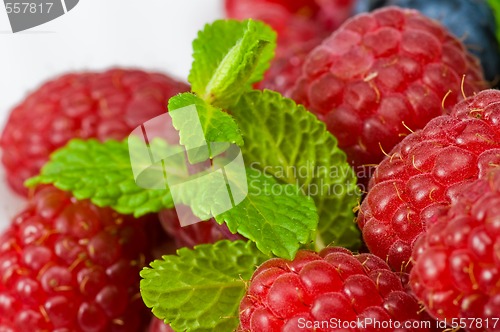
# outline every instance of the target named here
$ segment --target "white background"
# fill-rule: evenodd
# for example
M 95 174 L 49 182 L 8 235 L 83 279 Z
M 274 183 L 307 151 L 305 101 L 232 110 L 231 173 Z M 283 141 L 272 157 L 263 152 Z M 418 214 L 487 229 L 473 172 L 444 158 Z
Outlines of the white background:
M 10 109 L 32 90 L 48 79 L 68 71 L 91 70 L 99 70 L 115 66 L 135 67 L 163 71 L 185 81 L 191 64 L 191 43 L 197 33 L 205 24 L 223 16 L 222 0 L 80 0 L 79 4 L 65 15 L 43 25 L 15 34 L 11 32 L 7 15 L 2 5 L 0 7 L 0 127 L 2 130 Z M 24 201 L 11 192 L 4 181 L 4 172 L 0 165 L 0 230 L 6 227 L 12 217 L 24 206 Z

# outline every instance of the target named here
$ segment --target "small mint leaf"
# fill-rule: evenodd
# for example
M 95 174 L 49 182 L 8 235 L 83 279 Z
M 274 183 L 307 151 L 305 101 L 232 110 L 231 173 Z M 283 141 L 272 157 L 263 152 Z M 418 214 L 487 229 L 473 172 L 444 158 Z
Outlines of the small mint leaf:
M 192 84 L 192 91 L 209 103 L 222 108 L 227 108 L 236 102 L 241 94 L 246 90 L 251 89 L 252 84 L 261 81 L 265 72 L 269 67 L 270 62 L 274 56 L 274 49 L 276 45 L 276 33 L 268 26 L 261 22 L 250 20 L 241 21 L 227 20 L 219 20 L 205 26 L 204 30 L 200 31 L 197 38 L 193 43 L 193 56 L 194 60 L 188 81 Z
M 269 258 L 256 249 L 252 242 L 236 241 L 232 242 L 225 240 L 213 244 L 199 245 L 193 250 L 185 248 L 178 250 L 177 255 L 164 256 L 162 260 L 156 260 L 151 263 L 151 268 L 146 268 L 141 271 L 141 295 L 146 305 L 151 308 L 154 314 L 167 323 L 176 331 L 210 331 L 233 332 L 238 325 L 239 305 L 245 291 L 245 283 L 249 281 L 256 267 Z
M 173 202 L 168 188 L 161 190 L 146 190 L 136 185 L 132 170 L 127 143 L 110 140 L 104 143 L 92 139 L 86 141 L 78 139 L 74 139 L 63 148 L 53 153 L 49 161 L 42 169 L 40 175 L 27 181 L 26 185 L 31 187 L 40 184 L 52 184 L 62 190 L 71 192 L 78 199 L 89 199 L 99 207 L 110 207 L 121 214 L 133 214 L 137 217 L 150 213 L 159 211 L 164 208 L 173 208 Z
M 220 223 L 225 222 L 232 233 L 238 233 L 255 242 L 258 248 L 268 256 L 272 253 L 279 257 L 293 259 L 300 246 L 313 241 L 312 237 L 317 228 L 318 216 L 314 201 L 309 197 L 302 195 L 296 186 L 292 184 L 280 184 L 272 177 L 254 169 L 247 169 L 248 195 L 240 204 L 228 211 L 216 216 L 216 220 Z
M 355 248 L 360 244 L 359 232 L 354 222 L 353 208 L 357 206 L 360 196 L 356 186 L 356 176 L 346 160 L 346 155 L 338 148 L 336 138 L 328 132 L 325 125 L 303 107 L 277 93 L 270 91 L 252 91 L 244 94 L 236 105 L 231 108 L 231 113 L 239 125 L 246 144 L 242 147 L 246 162 L 253 169 L 263 170 L 286 183 L 297 185 L 304 194 L 311 196 L 314 200 L 320 216 L 318 229 L 319 233 L 319 245 L 326 245 L 333 242 L 338 245 Z
M 169 183 L 173 183 L 170 189 L 175 202 L 177 206 L 186 206 L 190 207 L 192 214 L 197 217 L 197 220 L 205 220 L 209 219 L 233 208 L 246 198 L 248 191 L 248 186 L 245 165 L 239 148 L 235 146 L 231 146 L 225 153 L 215 157 L 209 164 L 205 163 L 206 169 L 191 175 L 186 178 L 181 172 L 176 172 L 176 167 L 169 171 L 166 165 L 169 176 Z M 188 213 L 181 213 L 186 219 L 182 219 L 183 222 L 192 223 L 196 220 L 187 218 L 192 215 Z M 182 185 L 174 185 L 179 182 Z
M 191 93 L 184 93 L 173 97 L 169 101 L 168 108 L 172 117 L 173 125 L 179 132 L 180 142 L 188 151 L 206 144 L 214 142 L 233 143 L 239 145 L 243 145 L 243 140 L 238 126 L 236 122 L 231 116 L 220 109 L 209 104 L 197 96 Z M 191 106 L 195 106 L 197 111 L 197 116 L 192 119 L 182 115 L 186 112 L 173 112 Z M 218 153 L 215 153 L 209 157 L 212 157 Z M 208 157 L 200 161 L 207 160 Z

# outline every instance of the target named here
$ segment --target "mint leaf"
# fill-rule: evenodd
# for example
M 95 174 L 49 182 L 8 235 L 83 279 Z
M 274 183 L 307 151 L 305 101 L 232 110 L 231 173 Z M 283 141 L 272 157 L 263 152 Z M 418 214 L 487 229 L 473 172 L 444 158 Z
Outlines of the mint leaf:
M 227 108 L 236 102 L 241 94 L 246 90 L 250 89 L 252 84 L 261 81 L 265 72 L 269 67 L 270 62 L 274 56 L 274 49 L 276 45 L 276 33 L 269 27 L 262 22 L 247 20 L 241 22 L 232 20 L 219 20 L 205 26 L 204 30 L 200 31 L 197 38 L 193 43 L 193 56 L 194 60 L 189 77 L 193 92 L 209 103 L 222 108 Z
M 173 202 L 168 188 L 161 190 L 146 190 L 137 186 L 134 178 L 130 161 L 128 145 L 126 142 L 119 142 L 111 140 L 104 143 L 92 139 L 85 141 L 78 139 L 74 139 L 65 147 L 53 153 L 49 161 L 42 169 L 40 175 L 27 181 L 27 186 L 35 186 L 39 184 L 53 184 L 59 189 L 72 192 L 78 200 L 89 199 L 98 206 L 103 207 L 107 206 L 122 214 L 133 214 L 137 217 L 153 212 L 157 212 L 164 208 L 173 208 Z
M 245 166 L 240 149 L 233 144 L 228 150 L 208 162 L 203 163 L 205 169 L 196 171 L 192 175 L 188 172 L 182 172 L 180 167 L 173 163 L 174 165 L 166 164 L 166 171 L 168 175 L 168 183 L 171 184 L 170 190 L 176 206 L 187 206 L 191 208 L 192 214 L 180 212 L 181 216 L 186 216 L 179 221 L 189 224 L 201 220 L 206 220 L 233 208 L 246 198 L 248 191 L 248 186 Z M 185 161 L 179 164 L 187 164 Z M 193 218 L 195 215 L 197 220 Z
M 189 93 L 184 93 L 173 97 L 169 101 L 168 105 L 169 113 L 172 118 L 173 126 L 179 131 L 180 143 L 185 147 L 188 152 L 188 157 L 191 162 L 202 162 L 224 151 L 229 147 L 229 143 L 233 143 L 239 145 L 243 145 L 242 137 L 238 126 L 235 121 L 230 115 L 215 107 L 207 103 L 196 95 Z M 186 110 L 194 106 L 197 112 L 187 112 L 181 109 L 185 108 Z
M 232 233 L 238 233 L 255 242 L 258 248 L 266 254 L 272 253 L 277 256 L 292 260 L 301 244 L 306 244 L 314 240 L 312 236 L 316 230 L 318 222 L 318 214 L 313 200 L 309 197 L 303 195 L 294 184 L 280 184 L 272 177 L 254 169 L 247 169 L 248 195 L 240 204 L 228 211 L 216 216 L 216 221 L 220 223 L 225 222 Z
M 320 216 L 319 225 L 319 245 L 333 242 L 338 245 L 354 248 L 360 244 L 359 232 L 354 222 L 353 208 L 357 205 L 360 197 L 356 185 L 356 177 L 346 160 L 345 154 L 337 146 L 337 140 L 327 130 L 325 125 L 303 107 L 277 93 L 270 91 L 252 91 L 243 95 L 238 104 L 230 109 L 241 130 L 246 144 L 242 147 L 246 163 L 254 169 L 263 170 L 286 183 L 297 185 L 303 193 L 313 198 Z
M 269 258 L 256 249 L 252 242 L 236 241 L 232 242 L 225 240 L 213 244 L 201 245 L 192 250 L 185 248 L 178 250 L 177 256 L 164 256 L 162 260 L 156 260 L 151 263 L 151 268 L 146 268 L 141 271 L 141 295 L 146 305 L 151 308 L 155 315 L 169 324 L 177 331 L 212 331 L 231 332 L 235 330 L 238 324 L 239 304 L 245 292 L 245 284 L 251 277 L 256 267 Z

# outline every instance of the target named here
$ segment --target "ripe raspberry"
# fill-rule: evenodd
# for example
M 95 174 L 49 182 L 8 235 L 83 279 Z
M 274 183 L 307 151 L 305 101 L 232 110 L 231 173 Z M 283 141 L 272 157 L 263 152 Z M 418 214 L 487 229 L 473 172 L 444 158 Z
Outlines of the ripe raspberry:
M 313 18 L 319 12 L 319 7 L 315 1 L 307 0 L 288 2 L 281 0 L 226 0 L 225 5 L 227 17 L 240 20 L 250 18 L 260 20 L 270 25 L 278 33 L 276 57 L 281 58 L 287 55 L 290 49 L 296 48 L 300 45 L 314 40 L 317 45 L 325 37 L 332 31 L 325 27 Z
M 379 331 L 373 325 L 362 328 L 337 328 L 333 325 L 321 328 L 305 327 L 304 322 L 331 321 L 337 319 L 346 323 L 369 318 L 380 321 L 417 321 L 421 319 L 419 312 L 420 308 L 415 298 L 405 292 L 399 276 L 390 270 L 386 263 L 376 256 L 369 254 L 354 255 L 345 248 L 327 248 L 318 254 L 304 250 L 300 251 L 292 262 L 276 258 L 266 262 L 257 269 L 250 282 L 247 292 L 240 305 L 240 331 L 247 331 L 367 331 Z M 410 327 L 404 331 L 414 331 Z
M 438 20 L 452 32 L 456 36 L 461 39 L 471 53 L 475 55 L 480 59 L 486 79 L 493 82 L 500 80 L 500 48 L 497 40 L 495 36 L 496 24 L 495 18 L 489 5 L 487 0 L 378 0 L 357 0 L 356 12 L 367 11 L 384 6 L 396 6 L 417 9 L 425 15 L 434 19 Z
M 87 201 L 77 201 L 68 194 L 51 187 L 44 187 L 36 193 L 25 210 L 16 217 L 13 223 L 0 238 L 0 331 L 138 331 L 146 325 L 149 317 L 147 308 L 142 302 L 139 291 L 139 271 L 144 265 L 149 248 L 145 228 L 145 220 L 119 215 L 109 209 L 98 208 Z
M 212 219 L 183 227 L 181 226 L 175 210 L 173 209 L 168 209 L 160 212 L 159 215 L 160 221 L 165 231 L 174 241 L 177 248 L 186 247 L 192 248 L 198 244 L 213 243 L 223 239 L 235 240 L 239 239 L 243 239 L 240 235 L 231 233 L 225 224 L 221 225 L 216 222 Z
M 263 90 L 267 89 L 279 92 L 285 96 L 290 96 L 297 80 L 301 75 L 304 62 L 308 54 L 318 45 L 319 45 L 322 39 L 312 39 L 312 40 L 288 46 L 286 51 L 279 54 L 274 58 L 270 67 L 266 73 L 263 80 L 256 84 L 255 88 Z
M 389 156 L 378 166 L 371 180 L 368 193 L 361 206 L 357 221 L 363 233 L 363 237 L 367 246 L 372 253 L 388 261 L 389 265 L 398 271 L 411 268 L 409 261 L 414 241 L 418 235 L 424 231 L 437 220 L 438 216 L 445 212 L 452 199 L 463 190 L 465 185 L 472 180 L 483 177 L 492 166 L 500 164 L 500 90 L 486 90 L 461 102 L 454 107 L 451 116 L 441 116 L 430 121 L 424 128 L 409 135 L 391 151 Z
M 161 320 L 155 317 L 153 318 L 152 318 L 148 331 L 149 332 L 174 332 L 170 327 L 170 326 L 166 324 Z
M 411 285 L 415 292 L 434 316 L 440 319 L 466 318 L 483 319 L 482 327 L 474 323 L 469 331 L 498 331 L 498 327 L 493 327 L 494 318 L 500 318 L 500 165 L 496 165 L 496 170 L 471 184 L 460 196 L 453 198 L 449 212 L 417 239 L 412 256 L 416 263 L 411 272 Z M 491 324 L 488 328 L 486 323 L 489 318 Z
M 168 99 L 175 94 L 189 90 L 188 86 L 159 73 L 148 73 L 136 70 L 112 69 L 102 73 L 93 72 L 68 74 L 48 82 L 32 93 L 12 111 L 0 140 L 0 146 L 3 151 L 2 161 L 6 168 L 7 180 L 13 189 L 20 194 L 27 195 L 23 183 L 26 179 L 36 175 L 47 160 L 51 152 L 63 146 L 72 138 L 96 138 L 100 140 L 125 138 L 136 127 L 146 121 L 165 112 Z
M 278 34 L 278 45 L 275 58 L 263 80 L 255 86 L 260 89 L 270 89 L 290 96 L 291 89 L 301 74 L 303 63 L 308 53 L 350 16 L 355 0 L 305 0 L 295 1 L 273 0 L 226 0 L 225 4 L 227 16 L 231 18 L 241 19 L 252 18 L 262 20 L 274 28 Z
M 415 130 L 421 128 L 432 118 L 443 114 L 442 99 L 446 111 L 463 98 L 460 92 L 462 77 L 465 73 L 464 91 L 468 96 L 484 87 L 484 83 L 480 66 L 477 60 L 467 53 L 462 43 L 436 22 L 413 10 L 388 7 L 371 13 L 358 15 L 347 21 L 308 56 L 303 68 L 303 74 L 294 89 L 291 97 L 303 104 L 327 124 L 328 129 L 338 138 L 340 147 L 346 152 L 349 161 L 356 167 L 379 163 L 383 158 L 382 148 L 388 151 L 401 140 L 401 134 L 409 132 L 405 126 Z M 453 91 L 444 99 L 449 90 Z
M 296 30 L 296 32 L 304 31 L 308 30 L 305 25 L 309 26 L 309 31 L 316 31 L 324 34 L 334 30 L 350 17 L 351 13 L 354 8 L 355 0 L 301 0 L 297 1 L 275 0 L 225 0 L 225 7 L 226 13 L 229 18 L 241 19 L 252 18 L 262 20 L 273 27 L 278 33 L 280 37 L 285 35 L 294 41 L 299 41 L 301 36 L 294 36 L 289 29 L 289 24 L 295 22 L 303 22 L 304 25 L 303 30 Z

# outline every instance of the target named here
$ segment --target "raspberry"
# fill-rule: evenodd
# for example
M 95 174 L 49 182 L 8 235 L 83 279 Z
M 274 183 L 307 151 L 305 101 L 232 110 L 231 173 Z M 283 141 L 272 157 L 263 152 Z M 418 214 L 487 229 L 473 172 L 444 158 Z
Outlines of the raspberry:
M 270 25 L 278 33 L 278 54 L 285 53 L 288 47 L 300 44 L 327 34 L 326 28 L 312 18 L 318 13 L 319 8 L 316 2 L 306 0 L 290 2 L 279 0 L 275 1 L 265 0 L 225 0 L 226 13 L 229 18 L 238 19 L 244 19 L 251 18 L 260 20 Z
M 262 20 L 273 27 L 278 33 L 280 37 L 284 35 L 296 41 L 301 40 L 295 36 L 290 32 L 288 24 L 295 22 L 302 22 L 308 25 L 310 31 L 315 30 L 319 32 L 330 32 L 334 30 L 339 26 L 351 15 L 355 2 L 354 0 L 301 0 L 297 1 L 275 0 L 225 0 L 225 7 L 226 13 L 229 18 L 241 19 L 252 18 Z
M 303 104 L 327 124 L 328 129 L 337 137 L 340 147 L 346 152 L 348 159 L 356 168 L 379 163 L 384 157 L 381 147 L 387 152 L 401 140 L 401 135 L 408 132 L 408 128 L 415 130 L 421 128 L 431 119 L 442 114 L 462 99 L 461 88 L 462 75 L 467 74 L 463 83 L 466 95 L 470 95 L 485 86 L 478 61 L 467 53 L 462 43 L 436 22 L 413 10 L 388 7 L 371 13 L 358 15 L 345 22 L 340 28 L 310 53 L 304 64 L 302 76 L 295 87 L 291 97 Z
M 247 331 L 368 331 L 380 331 L 372 326 L 361 328 L 343 328 L 333 326 L 306 326 L 306 322 L 310 324 L 335 321 L 344 324 L 370 318 L 379 321 L 417 321 L 421 320 L 420 309 L 417 300 L 406 292 L 398 275 L 390 270 L 386 263 L 376 256 L 369 254 L 354 255 L 345 248 L 326 248 L 318 254 L 305 250 L 299 251 L 295 259 L 291 261 L 275 258 L 266 262 L 259 267 L 252 277 L 245 296 L 240 305 L 240 331 Z M 414 331 L 408 328 L 404 331 Z
M 147 309 L 142 302 L 139 291 L 139 271 L 145 264 L 149 250 L 145 226 L 147 221 L 117 214 L 111 210 L 94 206 L 88 201 L 77 201 L 68 194 L 52 187 L 42 187 L 31 199 L 27 208 L 16 217 L 12 225 L 0 237 L 0 331 L 138 331 L 143 328 L 149 317 Z
M 47 160 L 51 152 L 63 146 L 72 138 L 96 138 L 100 140 L 113 139 L 120 140 L 128 136 L 133 129 L 144 122 L 165 112 L 168 99 L 175 94 L 189 90 L 188 86 L 159 73 L 148 73 L 136 70 L 112 69 L 102 73 L 92 72 L 67 74 L 44 84 L 13 109 L 0 140 L 0 146 L 3 151 L 2 161 L 6 168 L 7 180 L 13 189 L 20 194 L 27 195 L 23 183 L 26 179 L 36 175 Z
M 410 257 L 414 240 L 437 220 L 439 216 L 446 212 L 451 200 L 463 190 L 467 183 L 484 176 L 492 166 L 500 164 L 500 90 L 486 90 L 461 102 L 455 106 L 450 116 L 446 115 L 431 120 L 424 128 L 409 135 L 391 151 L 389 156 L 379 164 L 370 182 L 369 191 L 361 206 L 357 221 L 362 230 L 365 243 L 372 253 L 388 261 L 392 268 L 398 270 L 411 269 Z
M 356 12 L 371 10 L 384 6 L 394 5 L 407 8 L 417 9 L 427 16 L 440 21 L 445 26 L 456 36 L 461 39 L 471 53 L 478 56 L 484 69 L 484 74 L 489 81 L 498 81 L 500 78 L 500 50 L 497 39 L 495 38 L 496 24 L 495 18 L 489 5 L 487 0 L 441 0 L 439 1 L 431 0 L 357 0 Z
M 174 332 L 170 327 L 170 326 L 166 324 L 161 320 L 157 318 L 153 317 L 155 318 L 152 318 L 148 331 L 149 332 Z
M 174 241 L 177 248 L 186 247 L 192 248 L 198 244 L 213 243 L 223 239 L 235 240 L 239 239 L 243 239 L 240 235 L 231 233 L 225 224 L 220 225 L 213 219 L 182 227 L 181 226 L 175 210 L 171 209 L 160 211 L 159 215 L 160 221 L 165 231 Z
M 312 39 L 312 40 L 299 43 L 295 45 L 290 45 L 287 50 L 277 54 L 272 63 L 269 69 L 265 74 L 264 78 L 261 82 L 257 83 L 255 87 L 262 90 L 267 89 L 279 92 L 285 96 L 290 96 L 297 80 L 301 75 L 304 62 L 307 56 L 316 46 L 320 44 L 321 39 Z
M 471 324 L 469 331 L 499 331 L 491 325 L 487 329 L 486 321 L 500 318 L 500 227 L 500 167 L 496 164 L 496 170 L 469 185 L 463 193 L 451 200 L 451 206 L 447 214 L 420 236 L 416 242 L 412 257 L 416 263 L 411 272 L 411 285 L 417 295 L 435 317 L 450 321 L 454 318 L 483 319 L 483 325 Z
M 307 54 L 349 17 L 355 0 L 305 0 L 295 1 L 273 0 L 225 0 L 226 15 L 231 18 L 241 19 L 252 18 L 262 20 L 274 28 L 278 34 L 278 46 L 275 57 L 269 70 L 262 81 L 255 86 L 260 89 L 270 89 L 289 96 L 293 86 L 301 74 L 302 66 Z

